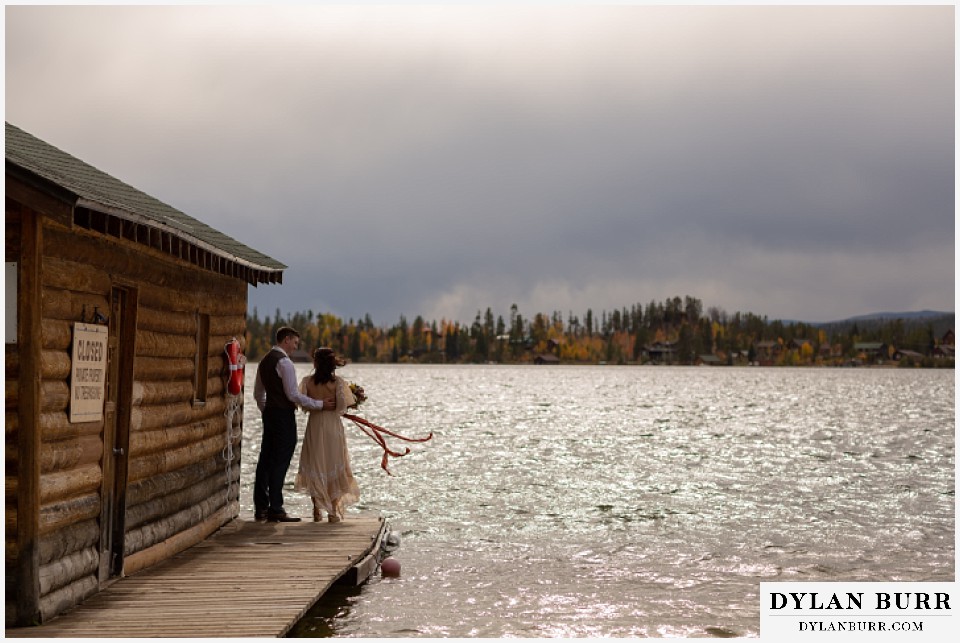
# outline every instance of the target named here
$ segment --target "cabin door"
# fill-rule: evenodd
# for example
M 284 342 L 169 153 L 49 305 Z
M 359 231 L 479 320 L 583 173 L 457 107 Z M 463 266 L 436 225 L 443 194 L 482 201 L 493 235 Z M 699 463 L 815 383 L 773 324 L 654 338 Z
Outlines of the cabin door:
M 111 291 L 107 367 L 107 382 L 104 415 L 104 446 L 101 521 L 101 538 L 99 580 L 101 585 L 122 574 L 125 525 L 125 497 L 127 480 L 130 422 L 132 404 L 137 303 L 137 289 L 125 286 L 114 286 Z

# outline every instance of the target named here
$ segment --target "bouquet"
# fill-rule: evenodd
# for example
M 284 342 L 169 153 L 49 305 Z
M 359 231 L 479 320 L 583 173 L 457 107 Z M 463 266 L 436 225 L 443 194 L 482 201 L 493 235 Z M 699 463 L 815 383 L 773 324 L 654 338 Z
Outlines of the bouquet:
M 352 393 L 356 401 L 354 404 L 348 408 L 359 408 L 360 405 L 368 399 L 362 387 L 354 383 L 350 383 L 349 385 L 351 393 Z

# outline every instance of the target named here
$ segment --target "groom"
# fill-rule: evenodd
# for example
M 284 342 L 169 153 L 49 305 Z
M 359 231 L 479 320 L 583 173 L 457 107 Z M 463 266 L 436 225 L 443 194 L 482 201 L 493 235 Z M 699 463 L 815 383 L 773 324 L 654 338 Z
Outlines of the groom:
M 256 521 L 285 522 L 298 522 L 300 518 L 287 515 L 283 507 L 282 487 L 297 443 L 297 425 L 295 411 L 298 405 L 307 410 L 321 410 L 325 407 L 334 408 L 337 404 L 334 396 L 319 401 L 299 393 L 295 369 L 289 355 L 299 347 L 300 335 L 294 328 L 282 327 L 276 331 L 276 344 L 259 363 L 255 383 L 254 396 L 262 415 L 263 432 L 260 453 L 256 469 L 254 492 L 255 517 Z

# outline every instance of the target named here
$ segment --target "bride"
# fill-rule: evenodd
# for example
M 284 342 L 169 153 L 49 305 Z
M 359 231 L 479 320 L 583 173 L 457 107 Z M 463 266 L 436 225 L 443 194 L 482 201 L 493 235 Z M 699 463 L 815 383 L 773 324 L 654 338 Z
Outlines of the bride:
M 357 403 L 348 383 L 334 373 L 337 367 L 344 366 L 346 362 L 330 348 L 317 348 L 314 353 L 314 371 L 300 382 L 299 389 L 301 393 L 315 399 L 324 399 L 335 393 L 337 403 L 335 409 L 310 412 L 294 486 L 295 490 L 308 493 L 313 500 L 313 519 L 317 522 L 322 520 L 322 512 L 326 512 L 330 523 L 336 523 L 342 521 L 344 508 L 357 502 L 361 493 L 352 471 L 341 416 L 352 406 Z

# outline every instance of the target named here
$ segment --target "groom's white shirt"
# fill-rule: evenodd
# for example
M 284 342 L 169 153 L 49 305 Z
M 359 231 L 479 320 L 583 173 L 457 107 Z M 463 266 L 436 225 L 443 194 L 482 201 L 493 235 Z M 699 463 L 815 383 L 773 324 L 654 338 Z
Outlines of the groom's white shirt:
M 284 391 L 288 399 L 306 410 L 313 410 L 318 411 L 323 409 L 323 402 L 302 394 L 298 390 L 295 367 L 292 361 L 284 350 L 278 346 L 274 346 L 272 350 L 278 351 L 283 355 L 277 362 L 276 371 L 281 378 Z M 261 412 L 265 409 L 266 391 L 258 374 L 255 383 L 254 395 L 257 405 Z

